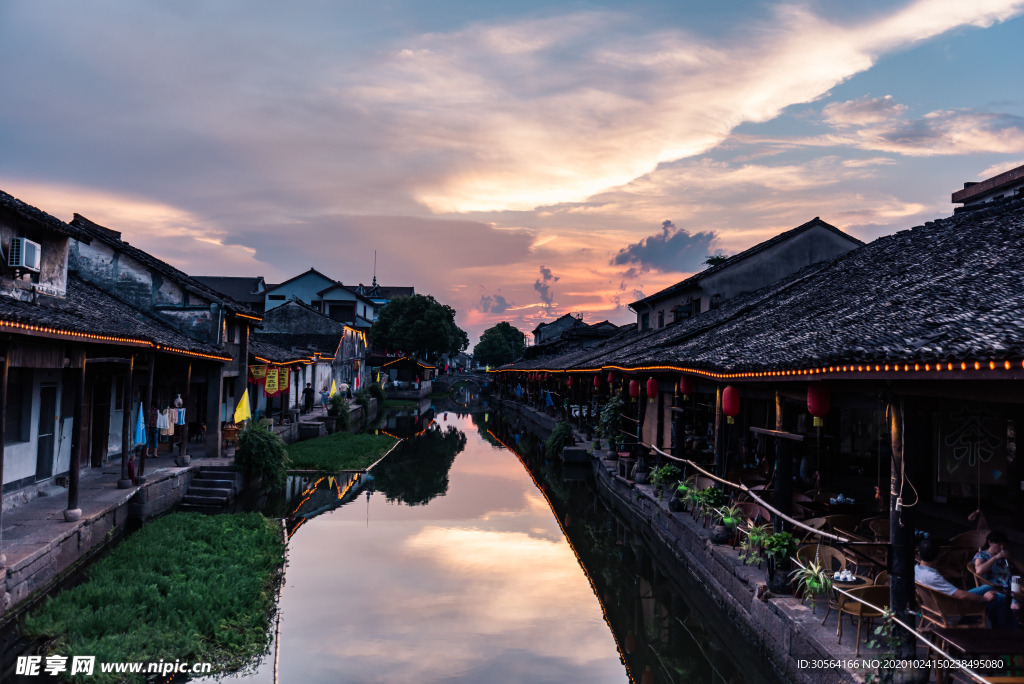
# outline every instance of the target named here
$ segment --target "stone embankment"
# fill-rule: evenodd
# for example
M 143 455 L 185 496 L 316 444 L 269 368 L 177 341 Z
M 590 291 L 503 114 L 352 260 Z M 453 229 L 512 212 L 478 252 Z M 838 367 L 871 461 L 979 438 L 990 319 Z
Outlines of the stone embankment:
M 711 531 L 688 512 L 670 512 L 667 497 L 659 501 L 652 486 L 632 483 L 617 475 L 616 455 L 607 450 L 594 450 L 590 457 L 597 489 L 608 505 L 640 535 L 655 555 L 668 556 L 686 568 L 699 584 L 695 591 L 705 591 L 722 612 L 722 617 L 739 629 L 785 679 L 802 684 L 830 684 L 864 682 L 863 672 L 847 669 L 801 667 L 801 662 L 855 660 L 856 626 L 845 625 L 843 644 L 836 644 L 837 618 L 834 609 L 822 625 L 827 602 L 820 599 L 814 613 L 810 605 L 790 596 L 757 596 L 757 588 L 766 582 L 766 568 L 744 564 L 737 549 L 711 543 Z M 496 400 L 503 409 L 517 413 L 528 429 L 545 439 L 557 423 L 556 419 L 516 402 Z M 577 433 L 577 445 L 589 451 L 593 445 Z M 859 658 L 871 657 L 875 652 L 862 645 Z

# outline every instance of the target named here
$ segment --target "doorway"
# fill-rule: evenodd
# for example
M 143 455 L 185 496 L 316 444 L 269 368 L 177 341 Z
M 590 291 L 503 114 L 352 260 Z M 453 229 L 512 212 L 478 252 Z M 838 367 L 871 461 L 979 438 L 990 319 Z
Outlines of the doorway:
M 92 426 L 91 463 L 92 467 L 102 467 L 107 456 L 110 426 L 111 410 L 111 381 L 109 376 L 105 378 L 96 378 L 93 387 L 93 399 L 91 407 Z
M 37 482 L 52 477 L 55 439 L 55 431 L 57 419 L 56 412 L 57 384 L 43 384 L 40 389 L 40 408 L 38 424 L 37 455 L 37 465 L 35 478 Z

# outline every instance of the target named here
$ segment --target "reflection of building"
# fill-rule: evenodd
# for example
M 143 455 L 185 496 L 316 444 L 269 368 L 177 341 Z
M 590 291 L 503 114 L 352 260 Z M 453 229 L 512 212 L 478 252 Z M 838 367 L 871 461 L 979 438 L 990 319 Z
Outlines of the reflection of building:
M 435 373 L 435 366 L 427 362 L 403 356 L 387 361 L 381 365 L 380 372 L 387 381 L 387 394 L 389 398 L 417 398 L 424 397 L 431 392 L 431 381 Z
M 654 294 L 631 303 L 629 308 L 637 314 L 637 326 L 639 330 L 660 329 L 672 323 L 692 317 L 716 308 L 724 301 L 740 295 L 752 292 L 791 275 L 807 266 L 834 258 L 864 244 L 861 241 L 817 218 L 730 257 L 724 261 Z

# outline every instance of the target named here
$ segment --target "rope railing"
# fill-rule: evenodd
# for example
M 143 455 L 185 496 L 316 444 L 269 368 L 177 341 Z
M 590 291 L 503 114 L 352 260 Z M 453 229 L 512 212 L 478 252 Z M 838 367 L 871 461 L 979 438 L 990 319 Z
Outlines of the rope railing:
M 673 461 L 680 462 L 692 467 L 708 478 L 718 482 L 741 490 L 753 498 L 757 503 L 788 522 L 798 527 L 809 531 L 821 537 L 829 538 L 847 544 L 857 544 L 848 539 L 812 528 L 784 514 L 765 502 L 742 483 L 734 483 L 717 476 L 705 470 L 698 465 L 687 459 L 675 457 L 652 445 L 640 444 L 646 448 L 650 448 L 659 454 Z M 914 635 L 928 647 L 948 660 L 958 662 L 958 660 L 934 644 L 914 628 L 890 614 L 893 622 L 899 625 Z M 887 610 L 874 605 L 832 584 L 833 590 L 854 600 L 883 615 L 889 614 Z M 966 666 L 959 665 L 959 669 L 981 684 L 990 684 L 987 680 Z M 797 559 L 792 557 L 793 562 L 801 568 L 807 567 Z

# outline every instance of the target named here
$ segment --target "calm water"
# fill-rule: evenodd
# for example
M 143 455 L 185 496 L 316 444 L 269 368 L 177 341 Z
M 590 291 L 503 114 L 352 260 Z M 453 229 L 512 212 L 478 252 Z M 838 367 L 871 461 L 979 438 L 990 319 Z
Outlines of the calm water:
M 458 416 L 428 412 L 381 426 L 412 437 L 375 469 L 373 482 L 316 480 L 294 481 L 290 491 L 289 560 L 280 599 L 280 635 L 256 672 L 243 677 L 247 682 L 275 682 L 299 682 L 534 683 L 717 682 L 762 684 L 758 663 L 746 663 L 751 672 L 741 672 L 706 618 L 683 597 L 685 578 L 660 566 L 643 549 L 641 541 L 603 507 L 584 473 L 561 473 L 558 466 L 544 462 L 538 442 L 515 423 L 493 413 Z

